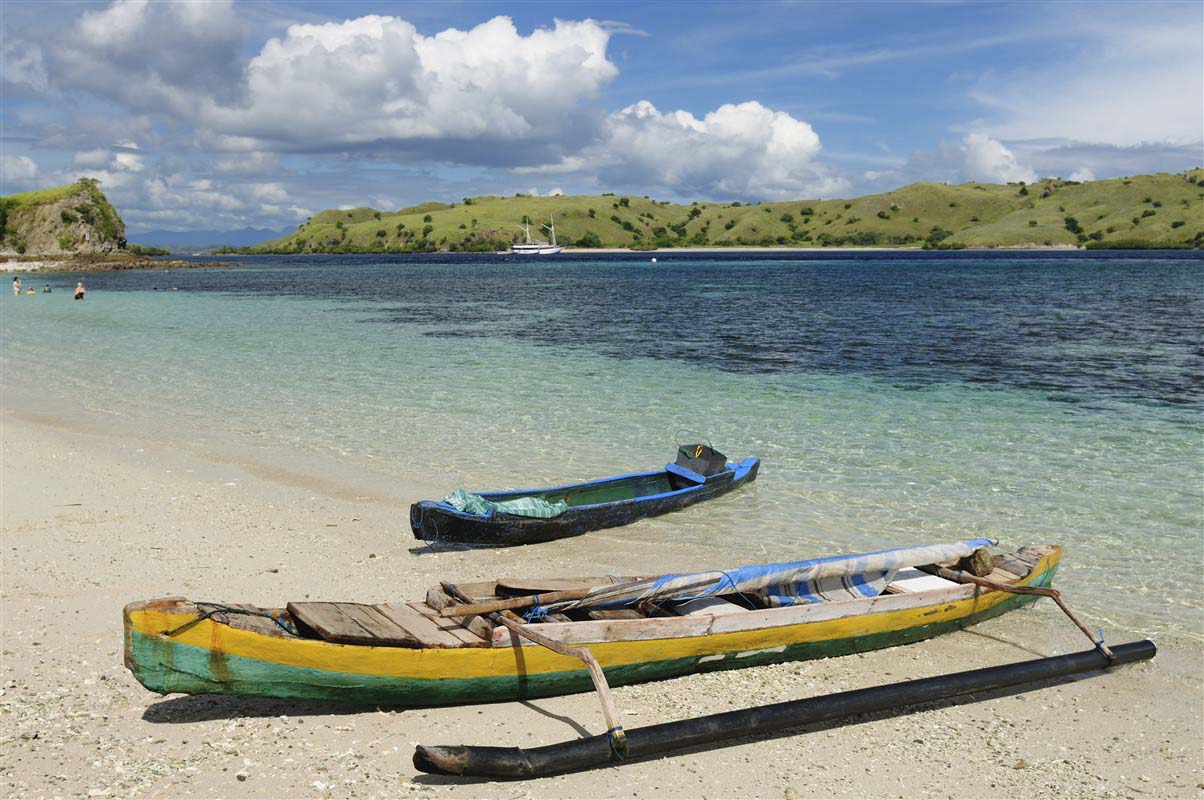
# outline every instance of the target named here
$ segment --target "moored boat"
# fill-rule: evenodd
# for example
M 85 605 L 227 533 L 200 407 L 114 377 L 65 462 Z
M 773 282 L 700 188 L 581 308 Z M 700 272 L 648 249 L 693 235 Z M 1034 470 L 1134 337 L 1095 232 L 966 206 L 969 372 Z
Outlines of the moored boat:
M 722 459 L 714 470 L 695 471 L 676 463 L 667 464 L 663 470 L 610 477 L 560 487 L 481 493 L 464 496 L 479 498 L 484 502 L 457 508 L 448 497 L 440 501 L 423 500 L 410 506 L 410 523 L 415 538 L 430 541 L 506 545 L 530 544 L 582 534 L 594 530 L 627 525 L 640 519 L 672 512 L 722 495 L 756 479 L 761 461 L 753 456 L 738 463 L 729 463 Z
M 524 216 L 525 243 L 513 243 L 509 252 L 519 255 L 554 255 L 562 252 L 565 248 L 557 244 L 554 223 L 554 218 L 550 218 L 550 225 L 541 227 L 550 231 L 551 241 L 532 241 L 529 229 L 529 221 Z
M 198 602 L 174 598 L 131 603 L 124 609 L 126 666 L 145 687 L 157 692 L 214 693 L 412 706 L 511 700 L 589 690 L 592 677 L 579 659 L 531 643 L 515 632 L 515 623 L 492 612 L 465 613 L 465 603 L 497 603 L 510 597 L 510 607 L 528 607 L 522 627 L 561 644 L 589 648 L 611 685 L 662 679 L 695 672 L 847 654 L 914 642 L 974 624 L 1037 599 L 935 576 L 939 565 L 954 564 L 992 543 L 979 540 L 656 578 L 616 578 L 503 580 L 431 588 L 424 602 L 379 604 L 295 602 L 276 609 Z M 1061 547 L 1041 545 L 990 558 L 988 580 L 1010 588 L 1048 587 L 1060 560 Z

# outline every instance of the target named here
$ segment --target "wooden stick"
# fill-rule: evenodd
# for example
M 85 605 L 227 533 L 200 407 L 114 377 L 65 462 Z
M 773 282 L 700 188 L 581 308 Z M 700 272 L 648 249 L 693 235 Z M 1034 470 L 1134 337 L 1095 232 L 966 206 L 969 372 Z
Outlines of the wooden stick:
M 464 604 L 445 607 L 438 612 L 441 617 L 465 616 L 532 607 L 538 604 L 544 605 L 560 601 L 580 599 L 588 595 L 593 589 L 575 589 L 571 590 L 557 591 L 522 597 L 489 601 L 478 603 L 468 597 Z M 467 596 L 460 595 L 457 599 L 462 599 Z M 445 590 L 449 584 L 444 583 Z
M 600 699 L 608 734 L 616 752 L 621 755 L 626 751 L 626 737 L 603 670 L 588 648 L 569 645 L 536 632 L 509 609 L 498 609 L 490 618 L 508 628 L 511 632 L 558 654 L 577 658 L 584 662 Z M 450 607 L 463 609 L 471 607 L 471 600 L 452 583 L 442 582 L 442 586 L 448 594 L 470 604 L 466 606 Z M 574 592 L 559 593 L 570 594 Z
M 1090 631 L 1071 611 L 1064 602 L 1059 591 L 1045 587 L 1019 586 L 1001 583 L 969 574 L 958 570 L 954 570 L 942 567 L 937 571 L 940 576 L 956 582 L 967 582 L 993 590 L 1022 595 L 1032 595 L 1050 597 L 1069 618 L 1107 658 L 1112 659 L 1113 655 L 1111 650 L 1094 636 Z

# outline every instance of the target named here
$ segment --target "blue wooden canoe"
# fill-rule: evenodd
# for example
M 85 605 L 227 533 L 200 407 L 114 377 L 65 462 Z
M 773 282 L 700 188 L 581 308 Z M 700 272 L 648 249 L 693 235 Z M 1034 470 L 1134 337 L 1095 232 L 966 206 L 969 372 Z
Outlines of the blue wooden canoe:
M 756 478 L 761 460 L 751 456 L 738 463 L 726 463 L 721 471 L 705 476 L 673 463 L 658 471 L 623 475 L 558 487 L 498 492 L 483 492 L 478 495 L 491 503 L 528 497 L 567 503 L 568 509 L 554 518 L 539 518 L 522 516 L 490 510 L 484 514 L 475 514 L 459 510 L 445 501 L 421 501 L 410 506 L 410 521 L 415 538 L 429 541 L 474 543 L 504 546 L 534 543 L 583 534 L 593 530 L 626 525 L 643 518 L 665 514 L 727 493 Z

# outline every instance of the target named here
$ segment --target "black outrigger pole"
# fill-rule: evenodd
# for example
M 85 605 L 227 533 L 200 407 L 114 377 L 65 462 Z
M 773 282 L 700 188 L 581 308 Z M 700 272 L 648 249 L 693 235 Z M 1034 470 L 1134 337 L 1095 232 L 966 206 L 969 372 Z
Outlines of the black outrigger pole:
M 1111 659 L 1098 648 L 1071 654 L 949 674 L 666 723 L 626 731 L 627 745 L 624 760 L 870 713 L 897 709 L 976 693 L 1050 680 L 1153 658 L 1157 648 L 1150 639 L 1113 646 Z M 418 746 L 412 759 L 419 771 L 438 774 L 504 778 L 530 778 L 605 765 L 619 759 L 606 734 L 537 748 L 457 746 Z

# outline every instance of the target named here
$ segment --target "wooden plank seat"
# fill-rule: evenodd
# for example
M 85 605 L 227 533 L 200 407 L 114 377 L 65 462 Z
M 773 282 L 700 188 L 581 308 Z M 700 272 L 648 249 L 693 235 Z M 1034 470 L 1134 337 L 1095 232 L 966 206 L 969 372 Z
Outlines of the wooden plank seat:
M 486 619 L 478 614 L 467 618 L 443 618 L 454 620 L 487 642 L 492 636 L 493 625 Z M 459 602 L 444 592 L 441 586 L 435 586 L 428 590 L 426 597 L 426 605 L 436 612 L 448 606 L 460 604 Z M 480 599 L 474 593 L 474 599 Z
M 452 648 L 470 646 L 487 647 L 487 641 L 452 620 L 436 619 L 434 609 L 418 610 L 423 604 L 379 604 L 373 605 L 345 602 L 300 602 L 287 604 L 287 609 L 294 619 L 313 631 L 323 640 L 334 643 L 417 648 Z

